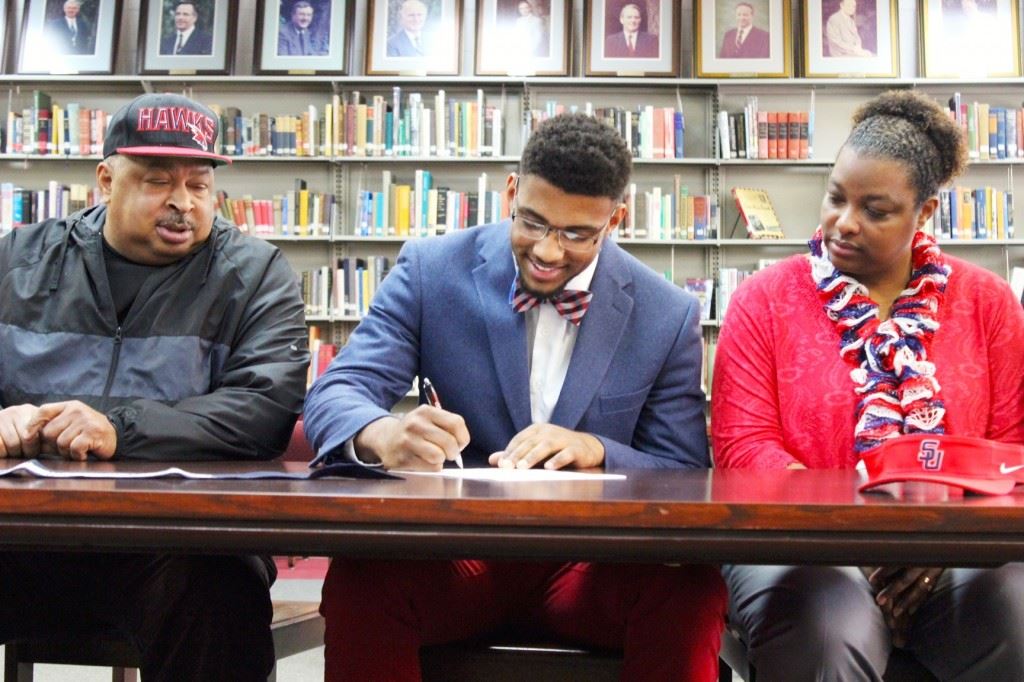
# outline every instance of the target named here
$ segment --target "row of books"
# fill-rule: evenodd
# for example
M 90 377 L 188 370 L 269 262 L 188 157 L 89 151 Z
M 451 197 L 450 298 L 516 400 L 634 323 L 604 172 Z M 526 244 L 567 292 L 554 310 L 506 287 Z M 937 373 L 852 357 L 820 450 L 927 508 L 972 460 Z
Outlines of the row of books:
M 960 124 L 967 142 L 969 158 L 982 160 L 1024 157 L 1024 108 L 999 106 L 977 102 L 962 102 L 960 92 L 955 92 L 949 101 L 949 116 Z
M 356 90 L 348 97 L 337 94 L 321 109 L 311 103 L 299 114 L 275 115 L 260 112 L 246 115 L 236 106 L 212 106 L 221 119 L 221 146 L 223 154 L 231 156 L 273 156 L 462 157 L 486 157 L 504 154 L 502 108 L 486 104 L 483 89 L 478 89 L 474 99 L 455 99 L 440 89 L 429 102 L 419 93 L 409 93 L 403 102 L 401 87 L 395 86 L 390 99 L 380 94 L 365 98 Z
M 24 154 L 80 156 L 101 154 L 106 132 L 108 113 L 100 109 L 84 107 L 75 101 L 64 106 L 53 103 L 49 95 L 36 89 L 33 93 L 33 106 L 23 108 L 20 112 L 9 107 L 0 145 L 6 154 Z
M 719 159 L 784 159 L 793 160 L 813 158 L 813 130 L 814 122 L 813 111 L 768 112 L 756 109 L 756 97 L 750 97 L 754 102 L 747 105 L 742 112 L 719 111 L 717 126 Z
M 710 396 L 713 379 L 713 373 L 715 354 L 717 346 L 716 342 L 704 337 L 702 341 L 703 359 L 702 363 L 701 384 L 701 388 L 709 398 Z
M 681 184 L 680 178 L 677 174 L 673 189 L 654 188 L 650 190 L 639 191 L 635 182 L 629 185 L 626 200 L 628 211 L 625 223 L 620 228 L 618 236 L 622 238 L 662 240 L 685 239 L 701 240 L 717 238 L 720 230 L 720 216 L 718 198 L 712 195 L 690 195 L 687 186 Z
M 715 314 L 715 318 L 720 322 L 725 320 L 727 310 L 732 296 L 741 283 L 755 272 L 777 263 L 779 259 L 762 258 L 757 261 L 756 269 L 752 271 L 733 267 L 723 267 L 719 269 L 717 285 L 714 291 L 714 301 L 711 308 Z
M 391 268 L 391 260 L 384 256 L 374 256 L 366 258 L 343 257 L 337 260 L 335 269 L 327 266 L 300 272 L 301 289 L 307 316 L 335 316 L 362 317 L 368 313 L 370 304 L 377 289 Z
M 543 122 L 562 113 L 578 111 L 598 118 L 617 130 L 626 142 L 634 157 L 642 159 L 684 158 L 685 120 L 682 110 L 670 107 L 656 107 L 652 105 L 639 105 L 633 110 L 622 107 L 594 107 L 589 101 L 582 107 L 560 104 L 555 101 L 547 101 L 543 109 L 531 109 L 524 112 L 523 135 L 524 144 L 533 130 Z
M 310 351 L 310 364 L 307 376 L 307 390 L 319 376 L 324 373 L 339 351 L 338 345 L 324 339 L 319 327 L 312 324 L 309 328 L 308 346 Z
M 939 191 L 939 207 L 932 219 L 932 231 L 939 239 L 960 240 L 1014 239 L 1013 202 L 1013 191 L 1002 191 L 992 187 L 970 188 L 957 186 Z
M 324 237 L 331 234 L 331 226 L 337 224 L 339 206 L 333 194 L 311 191 L 304 187 L 275 195 L 269 199 L 255 199 L 247 193 L 240 198 L 231 199 L 224 191 L 217 191 L 216 208 L 221 216 L 231 221 L 243 231 L 260 236 Z
M 18 227 L 52 218 L 61 218 L 99 202 L 99 192 L 97 188 L 82 184 L 64 185 L 53 179 L 46 189 L 37 190 L 21 188 L 10 182 L 0 183 L 0 236 Z
M 413 172 L 413 185 L 394 182 L 391 170 L 382 171 L 381 189 L 377 191 L 365 190 L 359 193 L 354 236 L 427 236 L 499 221 L 508 215 L 509 211 L 504 192 L 488 190 L 488 173 L 482 173 L 478 178 L 475 192 L 452 189 L 444 186 L 435 186 L 435 180 L 431 171 L 419 169 Z
M 686 278 L 683 284 L 684 290 L 693 295 L 698 299 L 701 307 L 701 321 L 708 321 L 713 320 L 714 280 L 709 278 L 697 278 Z

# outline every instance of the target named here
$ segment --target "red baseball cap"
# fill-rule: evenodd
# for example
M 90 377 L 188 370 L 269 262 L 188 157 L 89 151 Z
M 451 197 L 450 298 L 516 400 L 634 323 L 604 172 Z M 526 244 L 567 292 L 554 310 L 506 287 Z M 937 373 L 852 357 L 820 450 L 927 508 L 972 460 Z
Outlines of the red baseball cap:
M 940 434 L 910 434 L 891 439 L 862 455 L 869 479 L 858 488 L 862 492 L 883 484 L 908 481 L 933 482 L 962 488 L 975 493 L 998 495 L 1010 493 L 1018 482 L 1024 482 L 1024 446 L 998 442 L 981 438 Z

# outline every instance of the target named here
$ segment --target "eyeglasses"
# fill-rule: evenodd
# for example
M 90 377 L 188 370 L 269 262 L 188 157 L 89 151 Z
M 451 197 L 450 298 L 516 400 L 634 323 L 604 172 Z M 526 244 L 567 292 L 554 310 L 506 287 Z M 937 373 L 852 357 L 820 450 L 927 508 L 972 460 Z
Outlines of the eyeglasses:
M 514 210 L 510 213 L 513 225 L 523 237 L 536 241 L 542 241 L 551 231 L 555 233 L 560 247 L 567 251 L 582 252 L 590 250 L 599 240 L 604 227 L 598 230 L 561 229 L 552 227 L 548 224 L 528 219 Z

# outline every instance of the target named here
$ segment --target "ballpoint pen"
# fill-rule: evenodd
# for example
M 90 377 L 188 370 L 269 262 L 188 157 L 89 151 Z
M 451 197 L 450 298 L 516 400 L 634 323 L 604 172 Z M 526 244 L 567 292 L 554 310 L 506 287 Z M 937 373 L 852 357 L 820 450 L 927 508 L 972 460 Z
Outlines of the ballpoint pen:
M 438 395 L 433 385 L 429 379 L 424 377 L 423 380 L 423 387 L 428 403 L 432 406 L 441 409 L 443 409 Z M 454 461 L 460 469 L 464 468 L 461 452 L 456 454 Z

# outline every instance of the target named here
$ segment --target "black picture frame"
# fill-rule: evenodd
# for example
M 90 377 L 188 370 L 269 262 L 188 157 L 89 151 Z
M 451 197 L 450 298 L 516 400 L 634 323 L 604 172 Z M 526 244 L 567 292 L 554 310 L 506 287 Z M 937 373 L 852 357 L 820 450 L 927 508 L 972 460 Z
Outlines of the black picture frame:
M 679 73 L 680 51 L 678 4 L 675 0 L 588 0 L 585 4 L 584 59 L 586 76 L 675 76 Z M 622 19 L 628 11 L 639 23 L 639 31 L 631 31 L 635 45 L 631 51 L 626 44 L 626 25 Z
M 238 10 L 238 0 L 194 0 L 190 2 L 175 0 L 141 0 L 138 56 L 137 61 L 138 72 L 142 74 L 229 74 L 233 65 L 234 43 Z M 176 15 L 182 5 L 191 6 L 194 19 L 187 39 L 180 48 L 177 44 Z
M 26 0 L 23 10 L 21 31 L 18 40 L 17 74 L 109 74 L 113 72 L 114 58 L 119 31 L 121 3 L 116 0 L 94 0 L 90 2 L 80 2 L 74 17 L 75 30 L 71 29 L 64 8 L 73 4 L 76 0 Z
M 354 0 L 262 0 L 257 3 L 257 17 L 254 54 L 254 72 L 261 74 L 308 74 L 345 75 L 348 69 L 350 48 L 349 28 L 353 25 Z M 293 15 L 300 23 L 307 17 L 312 17 L 303 37 L 298 34 L 292 23 Z

